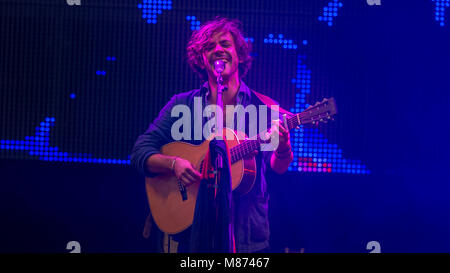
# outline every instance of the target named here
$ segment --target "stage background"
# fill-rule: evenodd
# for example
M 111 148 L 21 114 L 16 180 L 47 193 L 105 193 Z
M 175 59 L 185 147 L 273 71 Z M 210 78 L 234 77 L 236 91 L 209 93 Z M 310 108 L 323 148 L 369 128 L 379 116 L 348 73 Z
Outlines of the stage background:
M 246 37 L 253 47 L 253 66 L 244 81 L 252 88 L 277 99 L 282 107 L 298 112 L 325 97 L 335 97 L 339 113 L 334 122 L 313 127 L 303 127 L 291 133 L 295 159 L 287 173 L 281 176 L 271 175 L 270 196 L 271 243 L 273 251 L 338 252 L 369 252 L 368 242 L 377 241 L 382 252 L 450 252 L 449 143 L 450 90 L 449 75 L 450 53 L 449 0 L 395 1 L 358 0 L 252 1 L 117 1 L 73 0 L 9 1 L 1 0 L 0 5 L 0 207 L 2 222 L 0 229 L 0 252 L 68 252 L 66 246 L 69 241 L 78 241 L 83 252 L 129 252 L 152 251 L 149 240 L 142 237 L 144 221 L 149 211 L 142 177 L 129 164 L 129 155 L 134 142 L 174 94 L 198 88 L 201 82 L 186 63 L 186 45 L 191 32 L 202 23 L 219 15 L 240 19 L 243 23 Z

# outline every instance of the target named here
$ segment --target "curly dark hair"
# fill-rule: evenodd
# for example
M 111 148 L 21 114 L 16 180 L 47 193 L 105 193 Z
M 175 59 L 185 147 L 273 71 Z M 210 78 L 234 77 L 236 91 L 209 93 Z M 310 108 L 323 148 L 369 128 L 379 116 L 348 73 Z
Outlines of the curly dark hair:
M 187 48 L 187 62 L 196 73 L 204 80 L 208 79 L 206 69 L 202 68 L 202 55 L 207 42 L 217 33 L 225 31 L 229 32 L 233 36 L 238 57 L 242 63 L 239 63 L 239 75 L 241 78 L 245 77 L 248 71 L 251 67 L 252 59 L 250 55 L 251 49 L 251 43 L 245 40 L 242 28 L 242 24 L 239 20 L 226 18 L 217 16 L 218 17 L 203 24 L 198 30 L 194 30 L 188 43 Z

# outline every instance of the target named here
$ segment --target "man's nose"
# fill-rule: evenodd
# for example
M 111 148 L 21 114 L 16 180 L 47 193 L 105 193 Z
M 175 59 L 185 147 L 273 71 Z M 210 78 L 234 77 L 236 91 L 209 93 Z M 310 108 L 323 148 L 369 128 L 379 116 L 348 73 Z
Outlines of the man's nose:
M 224 51 L 223 47 L 219 44 L 217 44 L 214 49 L 214 52 L 215 54 L 220 52 L 224 52 Z

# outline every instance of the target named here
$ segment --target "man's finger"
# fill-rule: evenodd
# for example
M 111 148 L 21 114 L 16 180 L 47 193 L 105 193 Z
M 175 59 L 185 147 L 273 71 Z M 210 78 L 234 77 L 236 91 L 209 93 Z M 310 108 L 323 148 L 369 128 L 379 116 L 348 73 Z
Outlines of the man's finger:
M 190 182 L 188 183 L 192 183 L 196 181 L 195 177 L 191 175 L 187 172 L 182 175 Z
M 191 184 L 189 180 L 182 175 L 179 179 L 179 180 L 182 184 L 184 186 L 189 186 Z
M 193 168 L 191 169 L 187 169 L 187 172 L 195 178 L 193 179 L 200 180 L 201 178 L 201 174 Z
M 272 132 L 272 135 L 275 135 L 279 134 L 279 129 L 278 128 L 274 128 Z
M 282 133 L 286 133 L 287 131 L 287 130 L 284 123 L 282 122 L 280 122 L 280 126 L 279 126 L 281 129 Z

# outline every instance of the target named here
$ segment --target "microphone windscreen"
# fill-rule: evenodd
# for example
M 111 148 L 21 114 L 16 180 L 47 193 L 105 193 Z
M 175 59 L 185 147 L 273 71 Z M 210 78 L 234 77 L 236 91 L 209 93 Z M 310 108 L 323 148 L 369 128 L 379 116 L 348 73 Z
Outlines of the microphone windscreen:
M 220 74 L 221 73 L 222 73 L 225 67 L 225 63 L 221 60 L 216 60 L 214 63 L 214 68 L 216 72 Z

